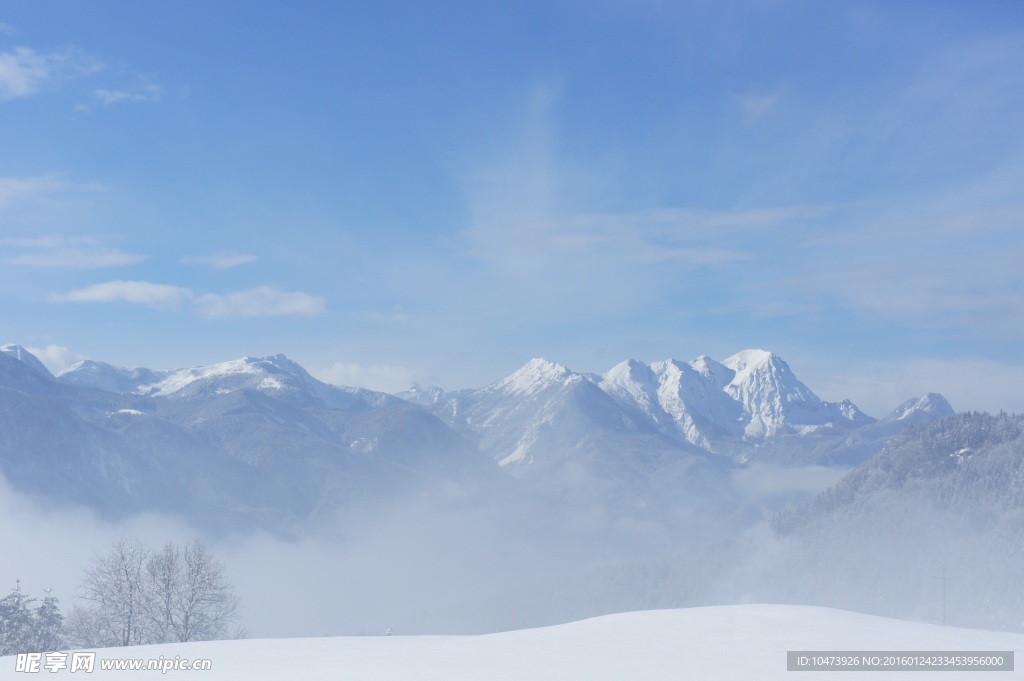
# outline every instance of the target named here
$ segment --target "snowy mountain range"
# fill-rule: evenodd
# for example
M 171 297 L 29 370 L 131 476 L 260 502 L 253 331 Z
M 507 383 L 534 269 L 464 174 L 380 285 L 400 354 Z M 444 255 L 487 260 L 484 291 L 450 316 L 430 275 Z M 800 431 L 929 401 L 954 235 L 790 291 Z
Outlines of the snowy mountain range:
M 285 357 L 247 358 L 203 368 L 161 372 L 144 369 L 121 369 L 96 362 L 84 361 L 55 377 L 18 346 L 3 346 L 0 357 L 0 463 L 4 476 L 14 489 L 53 501 L 85 505 L 104 515 L 116 517 L 147 510 L 175 513 L 208 527 L 261 526 L 287 533 L 317 518 L 328 518 L 341 506 L 356 506 L 418 487 L 464 478 L 487 479 L 491 471 L 467 442 L 425 411 L 393 396 L 359 389 L 343 389 L 321 383 Z
M 217 537 L 267 531 L 288 543 L 337 543 L 351 568 L 388 573 L 402 565 L 407 586 L 387 619 L 428 630 L 439 622 L 466 631 L 492 631 L 495 626 L 533 626 L 602 612 L 720 602 L 720 594 L 871 610 L 891 615 L 934 618 L 934 598 L 920 587 L 947 546 L 970 547 L 955 569 L 972 584 L 971 601 L 995 604 L 955 615 L 959 620 L 1009 628 L 1022 609 L 997 598 L 1019 575 L 1019 564 L 1003 560 L 1021 540 L 1021 418 L 955 414 L 943 397 L 933 393 L 906 402 L 878 421 L 848 402 L 821 400 L 776 354 L 750 349 L 719 361 L 703 356 L 691 361 L 622 362 L 602 374 L 587 374 L 538 357 L 484 388 L 450 392 L 430 386 L 395 395 L 324 384 L 282 354 L 177 370 L 125 369 L 87 359 L 54 376 L 30 353 L 12 344 L 0 348 L 0 472 L 11 490 L 38 499 L 44 508 L 85 506 L 104 519 L 125 519 L 147 512 L 180 517 L 197 530 Z M 379 592 L 364 602 L 352 622 L 381 609 Z
M 744 461 L 757 456 L 759 451 L 840 441 L 855 432 L 880 423 L 847 400 L 832 403 L 821 399 L 794 375 L 788 364 L 777 355 L 763 350 L 745 350 L 719 362 L 704 355 L 686 363 L 672 359 L 647 364 L 630 358 L 599 376 L 574 372 L 561 365 L 537 358 L 502 380 L 479 390 L 448 393 L 434 387 L 407 391 L 399 396 L 425 406 L 454 428 L 475 440 L 501 466 L 522 470 L 543 463 L 543 456 L 564 455 L 587 446 L 586 441 L 599 432 L 602 438 L 630 438 L 655 441 L 680 451 L 718 454 Z M 894 432 L 907 423 L 944 417 L 954 412 L 942 396 L 934 394 L 908 401 L 883 421 L 887 433 Z
M 602 375 L 583 374 L 538 357 L 489 387 L 455 392 L 415 388 L 398 396 L 322 383 L 284 355 L 240 359 L 202 367 L 166 371 L 118 367 L 87 359 L 53 376 L 31 353 L 14 344 L 0 347 L 0 468 L 11 485 L 20 491 L 86 505 L 114 516 L 146 509 L 178 512 L 207 522 L 220 517 L 228 525 L 244 521 L 287 531 L 359 506 L 454 484 L 484 500 L 523 494 L 663 518 L 694 510 L 723 517 L 737 509 L 729 477 L 736 465 L 767 456 L 788 463 L 859 463 L 907 424 L 953 413 L 943 398 L 934 394 L 904 404 L 887 420 L 877 422 L 848 402 L 826 402 L 814 394 L 776 354 L 748 349 L 719 362 L 704 356 L 691 361 L 623 362 Z M 777 452 L 802 452 L 788 461 Z

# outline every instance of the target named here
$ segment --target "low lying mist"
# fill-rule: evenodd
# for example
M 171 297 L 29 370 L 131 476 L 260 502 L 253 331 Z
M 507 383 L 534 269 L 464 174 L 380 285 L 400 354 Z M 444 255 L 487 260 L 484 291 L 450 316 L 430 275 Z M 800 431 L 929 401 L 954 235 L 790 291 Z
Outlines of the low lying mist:
M 761 518 L 713 536 L 626 515 L 613 516 L 596 505 L 561 509 L 551 504 L 453 503 L 425 492 L 387 501 L 357 513 L 339 513 L 331 528 L 293 541 L 258 532 L 209 536 L 174 518 L 150 514 L 119 522 L 103 521 L 82 508 L 53 508 L 15 492 L 0 480 L 0 520 L 7 549 L 0 554 L 0 576 L 34 597 L 51 588 L 67 611 L 74 602 L 83 568 L 119 536 L 131 534 L 152 545 L 201 539 L 226 568 L 242 604 L 241 622 L 253 638 L 424 633 L 479 633 L 550 624 L 624 610 L 758 602 L 820 605 L 901 618 L 941 623 L 943 616 L 943 568 L 946 575 L 945 618 L 950 625 L 1022 630 L 1024 599 L 1018 588 L 1024 569 L 1024 515 L 992 527 L 942 511 L 915 497 L 897 494 L 875 498 L 870 509 L 853 508 L 782 531 L 771 526 L 767 510 L 802 501 L 835 482 L 846 471 L 821 467 L 794 469 L 754 465 L 732 475 L 735 493 L 748 509 L 761 509 Z

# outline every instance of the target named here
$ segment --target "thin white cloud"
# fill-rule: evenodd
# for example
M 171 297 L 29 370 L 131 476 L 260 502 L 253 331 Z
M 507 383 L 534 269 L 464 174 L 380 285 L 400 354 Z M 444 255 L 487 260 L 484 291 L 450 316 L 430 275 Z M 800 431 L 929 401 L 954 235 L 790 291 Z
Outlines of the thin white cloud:
M 546 269 L 556 274 L 570 268 L 582 268 L 588 271 L 647 266 L 656 263 L 697 267 L 714 266 L 753 259 L 755 250 L 742 234 L 773 229 L 790 222 L 803 222 L 822 214 L 824 209 L 813 207 L 788 207 L 734 210 L 720 212 L 685 209 L 666 209 L 625 214 L 582 214 L 562 219 L 517 223 L 511 222 L 479 224 L 467 233 L 468 254 L 502 269 L 539 273 Z
M 533 317 L 550 313 L 607 314 L 636 309 L 638 301 L 648 301 L 693 284 L 696 277 L 720 276 L 760 257 L 767 235 L 794 223 L 806 223 L 828 212 L 824 207 L 803 205 L 759 206 L 704 210 L 686 205 L 602 213 L 588 212 L 584 206 L 605 204 L 603 186 L 613 186 L 614 180 L 562 153 L 558 144 L 560 91 L 558 84 L 540 83 L 517 116 L 514 112 L 502 136 L 486 151 L 466 160 L 459 178 L 465 193 L 470 225 L 461 233 L 461 250 L 485 276 L 480 277 L 466 297 L 478 299 L 474 306 L 486 306 L 486 298 L 501 298 L 504 304 L 520 308 L 509 313 Z
M 130 91 L 103 89 L 98 89 L 94 90 L 94 95 L 103 105 L 107 106 L 118 103 L 159 102 L 163 96 L 163 89 L 158 85 L 146 85 L 135 91 Z
M 51 344 L 43 348 L 28 347 L 27 350 L 36 357 L 55 375 L 75 364 L 86 358 L 73 352 L 68 347 Z
M 199 316 L 211 320 L 248 318 L 274 316 L 317 316 L 325 310 L 326 302 L 323 298 L 300 292 L 284 291 L 274 286 L 261 286 L 246 290 L 220 294 L 213 293 L 197 294 L 190 288 L 142 281 L 129 281 L 115 280 L 73 290 L 64 294 L 53 294 L 48 298 L 52 302 L 112 303 L 133 303 L 156 309 L 177 310 L 185 303 L 191 303 Z
M 14 176 L 0 177 L 0 211 L 12 209 L 18 204 L 47 202 L 52 206 L 66 195 L 72 192 L 87 192 L 102 191 L 106 188 L 101 183 L 91 182 L 84 183 L 67 180 L 64 173 L 51 173 L 46 175 L 28 176 Z
M 156 309 L 179 309 L 182 303 L 193 298 L 191 290 L 186 288 L 143 281 L 127 281 L 115 280 L 77 289 L 65 294 L 54 294 L 49 299 L 54 302 L 80 302 L 103 303 L 125 302 L 137 304 Z
M 69 183 L 58 174 L 48 174 L 50 175 L 15 177 L 0 177 L 0 210 L 7 208 L 18 202 L 50 194 L 68 187 Z
M 130 253 L 114 248 L 104 247 L 98 240 L 87 237 L 44 237 L 23 239 L 14 238 L 0 239 L 0 245 L 21 249 L 23 252 L 12 255 L 4 259 L 7 264 L 26 267 L 78 270 L 123 266 L 136 264 L 145 260 L 146 256 Z
M 963 209 L 944 212 L 915 205 L 902 210 L 916 214 L 914 218 L 860 215 L 856 206 L 840 210 L 843 223 L 804 234 L 791 234 L 792 256 L 782 270 L 787 274 L 751 278 L 748 300 L 763 311 L 775 300 L 799 300 L 821 309 L 841 302 L 845 307 L 898 322 L 931 329 L 986 328 L 989 334 L 1024 331 L 1024 304 L 1017 293 L 1024 284 L 1024 273 L 1019 266 L 1020 230 L 1024 222 L 1024 207 Z M 768 263 L 778 272 L 779 263 Z
M 6 23 L 0 22 L 0 35 L 12 35 L 16 33 L 16 29 L 11 25 Z
M 407 389 L 421 378 L 416 372 L 409 368 L 403 366 L 389 365 L 366 365 L 355 363 L 336 362 L 327 367 L 312 370 L 311 374 L 320 380 L 333 385 L 359 387 L 383 392 L 396 393 Z
M 216 270 L 224 270 L 258 261 L 258 257 L 252 254 L 229 252 L 222 252 L 204 256 L 191 256 L 180 259 L 180 263 L 187 265 L 209 267 Z
M 781 100 L 781 95 L 779 91 L 775 91 L 777 92 L 756 94 L 752 93 L 737 96 L 737 100 L 749 123 L 754 123 L 772 114 L 778 107 Z
M 302 292 L 288 292 L 273 286 L 261 286 L 251 289 L 223 294 L 205 294 L 196 298 L 195 302 L 199 315 L 207 319 L 233 319 L 272 316 L 317 316 L 325 311 L 326 301 L 322 298 Z
M 26 47 L 17 47 L 10 51 L 0 53 L 0 101 L 7 101 L 34 96 L 54 83 L 68 79 L 92 74 L 102 69 L 102 65 L 98 60 L 71 49 L 58 52 L 41 53 Z

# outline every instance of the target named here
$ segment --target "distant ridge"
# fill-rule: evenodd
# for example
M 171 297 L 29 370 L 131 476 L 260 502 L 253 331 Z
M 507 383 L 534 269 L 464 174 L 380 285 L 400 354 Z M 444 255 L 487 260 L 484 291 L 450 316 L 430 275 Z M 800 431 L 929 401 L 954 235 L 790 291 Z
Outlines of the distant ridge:
M 444 485 L 459 479 L 485 496 L 507 483 L 555 503 L 606 508 L 613 514 L 668 518 L 697 513 L 716 518 L 733 517 L 739 506 L 730 478 L 735 466 L 760 459 L 782 465 L 857 465 L 910 423 L 941 419 L 953 410 L 937 393 L 906 402 L 886 420 L 876 422 L 851 403 L 822 401 L 775 353 L 751 348 L 719 361 L 703 355 L 693 360 L 624 361 L 601 375 L 580 373 L 544 358 L 533 358 L 512 374 L 480 389 L 447 392 L 435 387 L 408 390 L 401 396 L 322 383 L 287 356 L 245 357 L 206 366 L 168 370 L 125 368 L 86 359 L 54 376 L 30 353 L 15 344 L 0 347 L 0 469 L 15 488 L 84 504 L 111 515 L 173 508 L 195 519 L 234 518 L 290 530 L 360 504 L 376 503 L 421 484 Z
M 773 443 L 838 439 L 877 422 L 848 400 L 828 403 L 797 378 L 782 357 L 765 350 L 748 348 L 720 362 L 704 355 L 690 361 L 670 359 L 649 364 L 633 359 L 623 361 L 600 376 L 576 372 L 563 365 L 536 357 L 508 376 L 477 390 L 446 393 L 439 389 L 406 391 L 402 396 L 428 408 L 457 430 L 477 437 L 482 449 L 503 466 L 542 465 L 556 453 L 591 447 L 584 442 L 599 432 L 604 439 L 617 439 L 621 448 L 653 447 L 652 438 L 662 445 L 693 453 L 698 450 L 744 460 L 758 454 L 759 448 Z M 946 413 L 941 396 L 908 401 L 906 410 L 916 409 L 921 418 L 939 418 Z

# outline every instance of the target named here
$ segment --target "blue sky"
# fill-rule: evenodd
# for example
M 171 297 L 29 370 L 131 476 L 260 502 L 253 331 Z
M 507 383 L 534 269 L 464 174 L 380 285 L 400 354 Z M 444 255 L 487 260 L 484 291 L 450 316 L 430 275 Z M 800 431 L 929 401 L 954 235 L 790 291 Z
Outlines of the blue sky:
M 603 371 L 623 359 L 725 357 L 746 346 L 773 349 L 822 397 L 852 399 L 877 417 L 911 395 L 938 389 L 958 408 L 1024 410 L 1024 302 L 1024 5 L 1019 2 L 516 2 L 512 3 L 168 2 L 9 0 L 0 9 L 0 340 L 34 348 L 53 369 L 83 356 L 116 364 L 171 368 L 283 352 L 331 382 L 397 391 L 413 380 L 453 388 L 483 386 L 539 355 L 583 371 Z

